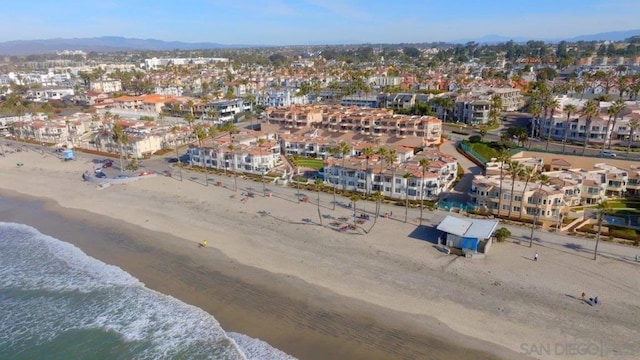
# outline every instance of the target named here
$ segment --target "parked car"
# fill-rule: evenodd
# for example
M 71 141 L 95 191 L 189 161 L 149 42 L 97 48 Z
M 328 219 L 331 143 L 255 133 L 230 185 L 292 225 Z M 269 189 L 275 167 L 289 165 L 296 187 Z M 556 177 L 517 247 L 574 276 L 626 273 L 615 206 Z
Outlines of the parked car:
M 604 157 L 615 158 L 617 156 L 616 153 L 610 151 L 604 150 L 599 153 L 599 156 Z
M 96 177 L 99 178 L 106 178 L 107 176 L 106 174 L 101 171 L 96 171 L 95 174 Z
M 149 175 L 153 174 L 153 171 L 147 170 L 143 171 L 138 175 L 141 176 Z
M 117 175 L 113 178 L 116 179 L 122 179 L 129 178 L 129 176 L 124 174 L 121 174 Z
M 103 168 L 107 168 L 112 167 L 113 163 L 113 161 L 109 159 L 107 159 L 103 161 L 102 169 Z

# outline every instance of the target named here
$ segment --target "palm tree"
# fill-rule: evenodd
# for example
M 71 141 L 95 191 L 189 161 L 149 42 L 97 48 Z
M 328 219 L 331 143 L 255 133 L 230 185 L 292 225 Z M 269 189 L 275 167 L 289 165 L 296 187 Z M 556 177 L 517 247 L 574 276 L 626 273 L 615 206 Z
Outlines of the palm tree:
M 216 126 L 210 126 L 209 130 L 208 131 L 208 136 L 213 139 L 219 134 L 219 128 Z M 219 170 L 220 164 L 220 160 L 219 162 L 216 155 L 216 168 L 218 168 Z M 217 155 L 218 151 L 216 148 L 216 153 Z
M 221 126 L 221 130 L 225 132 L 228 132 L 230 141 L 232 142 L 233 140 L 233 133 L 234 135 L 237 131 L 237 129 L 234 123 L 230 122 L 227 122 Z
M 234 150 L 236 149 L 236 146 L 232 143 L 228 145 L 228 148 L 231 153 L 232 159 L 232 164 L 234 176 L 234 191 L 238 192 L 237 191 L 237 175 L 236 162 L 236 158 Z
M 631 147 L 631 145 L 634 139 L 635 133 L 640 126 L 640 122 L 636 119 L 632 119 L 629 123 L 630 133 L 629 139 L 627 145 L 627 159 L 630 155 Z
M 522 193 L 520 204 L 520 208 L 519 219 L 522 219 L 522 209 L 524 209 L 524 198 L 528 183 L 535 177 L 536 173 L 534 168 L 529 166 L 525 166 L 522 171 L 521 175 L 525 180 L 525 184 Z
M 119 147 L 119 153 L 120 171 L 124 170 L 123 163 L 123 147 L 122 145 L 128 142 L 127 136 L 124 132 L 123 127 L 119 124 L 114 124 L 112 130 L 112 139 Z
M 364 155 L 366 159 L 366 166 L 365 191 L 368 197 L 369 194 L 370 196 L 370 177 L 372 172 L 369 166 L 370 162 L 370 158 L 375 154 L 375 152 L 372 147 L 368 146 L 367 146 L 362 150 L 362 155 Z
M 380 186 L 379 191 L 384 191 L 384 173 L 383 175 L 384 169 L 384 164 L 386 160 L 386 157 L 389 152 L 389 150 L 383 147 L 380 147 L 376 152 L 380 160 L 380 181 L 381 185 Z
M 423 203 L 424 199 L 425 181 L 426 173 L 427 169 L 430 164 L 429 160 L 425 158 L 423 158 L 419 160 L 419 165 L 422 169 L 422 175 L 420 187 L 420 214 L 419 225 L 422 225 L 423 207 L 424 209 Z
M 203 146 L 203 142 L 208 136 L 207 132 L 202 125 L 198 124 L 194 129 L 193 132 L 199 143 L 200 150 L 202 155 L 202 165 L 204 170 L 205 176 L 205 186 L 208 186 L 209 181 L 208 180 L 208 169 L 206 163 L 206 152 Z
M 182 168 L 179 155 L 178 148 L 178 143 L 176 139 L 175 138 L 179 128 L 178 126 L 174 125 L 171 129 L 172 134 L 174 135 L 175 149 L 176 154 L 176 158 L 178 162 L 178 166 L 180 177 L 180 181 L 184 180 L 183 179 L 182 176 L 182 172 L 181 170 Z
M 497 160 L 499 163 L 500 161 L 500 184 L 498 204 L 498 216 L 500 215 L 502 198 L 503 194 L 503 190 L 504 168 L 508 161 L 509 162 L 511 158 L 507 149 L 503 149 L 498 153 Z
M 324 181 L 321 179 L 316 179 L 314 183 L 315 183 L 317 194 L 317 209 L 320 223 L 321 227 L 323 225 L 322 216 L 320 208 L 320 190 L 323 185 L 324 185 Z
M 583 113 L 586 117 L 585 130 L 585 137 L 583 147 L 582 155 L 584 155 L 589 142 L 590 130 L 591 125 L 592 117 L 598 115 L 599 111 L 598 106 L 594 100 L 589 100 L 585 105 L 584 110 L 583 108 Z
M 403 179 L 404 177 L 406 185 L 405 188 L 405 217 L 404 222 L 407 223 L 408 217 L 408 203 L 409 205 L 408 194 L 409 182 L 412 177 L 413 179 L 413 175 L 410 173 L 406 173 L 403 175 Z
M 357 216 L 356 217 L 357 212 L 356 207 L 357 201 L 361 200 L 360 199 L 360 195 L 356 194 L 354 194 L 350 196 L 350 200 L 353 205 L 353 215 L 354 227 L 355 229 Z
M 391 180 L 392 178 L 391 191 L 391 196 L 392 198 L 395 194 L 395 176 L 396 168 L 394 164 L 397 159 L 397 153 L 395 149 L 390 149 L 384 157 L 385 161 L 391 166 L 392 171 L 392 175 Z
M 375 212 L 374 220 L 370 228 L 368 229 L 367 233 L 371 231 L 376 224 L 377 223 L 377 219 L 379 216 L 381 205 L 381 203 L 384 198 L 383 194 L 379 191 L 376 191 L 372 194 L 372 198 L 375 202 L 376 209 Z
M 598 203 L 597 210 L 597 228 L 598 226 L 596 237 L 596 241 L 594 249 L 594 256 L 593 260 L 597 260 L 597 250 L 598 248 L 604 215 L 609 211 L 610 211 L 610 207 L 607 203 L 606 201 L 602 201 Z
M 189 124 L 188 125 L 190 131 L 190 135 L 194 134 L 193 133 L 193 123 L 195 122 L 195 118 L 193 114 L 189 113 L 184 116 L 185 121 Z
M 497 94 L 494 94 L 491 98 L 490 103 L 489 118 L 491 123 L 493 123 L 497 124 L 501 114 L 503 106 L 502 102 L 502 98 Z
M 550 99 L 546 100 L 545 107 L 548 107 L 550 110 L 550 115 L 548 119 L 547 136 L 547 141 L 546 143 L 545 150 L 548 150 L 549 145 L 551 137 L 551 134 L 552 128 L 554 124 L 554 114 L 556 109 L 559 105 L 558 100 L 552 98 L 548 98 Z
M 345 162 L 347 154 L 349 154 L 351 150 L 351 146 L 345 141 L 341 141 L 338 146 L 339 151 L 342 157 L 342 171 L 345 172 Z M 346 176 L 343 183 L 343 190 L 346 190 L 347 181 L 346 180 Z
M 508 213 L 506 218 L 510 218 L 511 213 L 512 211 L 512 207 L 514 195 L 515 184 L 518 178 L 522 176 L 524 168 L 524 165 L 517 161 L 512 160 L 508 164 L 507 172 L 510 177 L 512 182 Z
M 338 183 L 332 184 L 333 186 L 333 206 L 332 210 L 336 211 L 335 210 L 336 204 L 336 194 Z M 332 147 L 328 150 L 330 155 L 335 159 L 335 156 L 340 152 L 339 148 L 335 147 Z
M 528 109 L 529 113 L 532 115 L 532 119 L 531 126 L 532 124 L 531 133 L 531 138 L 532 138 L 536 137 L 536 133 L 538 129 L 536 129 L 536 124 L 539 120 L 541 113 L 542 110 L 538 102 L 533 102 L 529 104 Z
M 262 163 L 262 145 L 267 141 L 263 138 L 259 138 L 258 140 L 257 138 L 257 142 L 259 153 L 260 159 L 260 163 Z M 265 171 L 261 169 L 261 180 L 263 187 L 263 197 L 266 197 L 266 188 L 264 176 L 265 175 Z
M 443 122 L 446 122 L 447 118 L 447 112 L 451 110 L 453 110 L 455 104 L 453 100 L 452 99 L 448 97 L 444 97 L 441 101 L 441 105 L 443 109 Z
M 609 136 L 609 140 L 608 149 L 611 149 L 612 143 L 612 139 L 613 131 L 615 128 L 618 116 L 626 106 L 624 100 L 620 99 L 614 101 L 612 105 L 609 108 L 607 112 L 611 112 L 613 116 L 613 123 L 611 129 L 611 133 Z M 609 128 L 609 123 L 607 123 L 607 131 Z
M 540 214 L 540 201 L 537 201 L 536 212 L 535 212 L 530 235 L 530 241 L 529 245 L 530 249 L 532 247 L 533 235 L 536 225 L 537 219 L 539 218 Z M 538 190 L 538 194 L 545 190 L 542 190 L 542 186 L 548 184 L 550 180 L 548 176 L 544 174 L 541 174 L 537 176 L 536 180 L 540 182 L 540 184 Z M 534 193 L 534 200 L 536 199 Z
M 563 109 L 567 116 L 564 128 L 563 146 L 562 151 L 564 155 L 565 152 L 566 144 L 568 137 L 569 128 L 570 122 L 570 118 L 571 114 L 575 114 L 577 110 L 576 106 L 572 104 L 566 104 Z

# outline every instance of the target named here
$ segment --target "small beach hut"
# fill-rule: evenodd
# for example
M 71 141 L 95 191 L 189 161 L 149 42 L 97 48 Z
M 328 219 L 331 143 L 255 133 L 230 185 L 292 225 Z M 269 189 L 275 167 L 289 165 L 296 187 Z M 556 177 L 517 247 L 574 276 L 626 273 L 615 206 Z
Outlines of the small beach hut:
M 437 229 L 446 233 L 446 246 L 451 248 L 466 249 L 476 252 L 478 251 L 478 246 L 482 240 L 490 239 L 498 224 L 498 220 L 488 220 L 465 218 L 460 218 L 449 215 L 442 220 Z

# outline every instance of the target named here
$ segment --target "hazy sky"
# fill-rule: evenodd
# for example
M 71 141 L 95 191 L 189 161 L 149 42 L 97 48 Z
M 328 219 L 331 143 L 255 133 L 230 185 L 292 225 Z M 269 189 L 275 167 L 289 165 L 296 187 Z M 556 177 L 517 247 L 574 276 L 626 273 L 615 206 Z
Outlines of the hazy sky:
M 177 1 L 155 0 L 29 0 L 25 1 L 5 1 L 0 12 L 0 41 L 101 36 L 111 35 L 138 38 L 151 38 L 170 41 L 198 42 L 202 41 L 229 44 L 270 45 L 358 42 L 383 43 L 446 41 L 480 37 L 491 34 L 534 39 L 571 37 L 584 34 L 640 28 L 640 0 L 396 0 L 189 0 Z

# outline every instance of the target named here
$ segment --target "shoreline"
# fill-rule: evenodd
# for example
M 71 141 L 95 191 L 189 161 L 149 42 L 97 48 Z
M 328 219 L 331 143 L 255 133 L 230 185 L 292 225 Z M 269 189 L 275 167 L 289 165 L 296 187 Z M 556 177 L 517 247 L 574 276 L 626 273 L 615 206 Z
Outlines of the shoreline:
M 314 357 L 314 346 L 348 352 L 384 351 L 386 358 L 400 357 L 394 351 L 427 353 L 429 359 L 435 347 L 442 351 L 468 348 L 479 354 L 508 359 L 528 358 L 559 359 L 576 358 L 570 354 L 537 354 L 532 345 L 554 348 L 556 344 L 584 345 L 599 341 L 620 358 L 634 359 L 640 348 L 635 340 L 640 337 L 640 278 L 628 275 L 638 270 L 638 264 L 601 257 L 596 262 L 584 254 L 584 248 L 572 243 L 552 247 L 540 242 L 534 246 L 541 260 L 532 262 L 533 249 L 513 243 L 494 244 L 491 254 L 481 261 L 440 254 L 427 239 L 434 237 L 433 227 L 448 213 L 427 211 L 423 225 L 418 227 L 413 210 L 409 223 L 396 219 L 379 218 L 375 229 L 366 234 L 338 231 L 327 223 L 352 216 L 353 209 L 331 206 L 332 195 L 324 196 L 319 210 L 329 218 L 320 226 L 314 193 L 310 203 L 297 203 L 294 189 L 272 187 L 278 194 L 272 198 L 258 196 L 241 202 L 239 192 L 255 190 L 255 183 L 240 180 L 237 194 L 229 187 L 202 186 L 195 174 L 185 170 L 185 181 L 160 176 L 104 189 L 82 182 L 79 175 L 93 165 L 91 156 L 64 163 L 30 152 L 0 159 L 0 187 L 23 199 L 46 200 L 47 210 L 57 209 L 64 216 L 76 215 L 88 232 L 107 224 L 139 239 L 131 250 L 126 242 L 106 241 L 102 247 L 88 254 L 118 266 L 107 258 L 115 250 L 122 251 L 126 270 L 157 291 L 172 287 L 161 277 L 169 264 L 182 264 L 170 278 L 185 286 L 175 296 L 214 314 L 227 329 L 259 338 L 295 356 Z M 193 288 L 199 291 L 217 285 L 210 278 L 220 278 L 229 274 L 227 284 L 244 283 L 238 297 L 223 298 L 216 309 L 207 310 L 216 294 L 210 291 L 205 297 L 185 300 Z M 243 306 L 263 320 L 243 331 L 232 328 L 248 320 L 241 317 L 228 323 L 223 315 L 230 305 Z M 599 296 L 604 305 L 593 308 L 579 299 L 580 292 Z M 197 251 L 197 244 L 207 238 L 207 251 Z M 137 268 L 139 256 L 153 266 Z M 282 326 L 282 332 L 272 331 L 271 320 Z M 365 211 L 372 204 L 358 203 L 358 211 Z M 265 320 L 267 304 L 274 315 Z M 249 302 L 257 292 L 261 301 Z M 444 340 L 440 349 L 433 340 Z M 26 165 L 15 167 L 16 158 Z M 600 359 L 595 354 L 582 359 Z M 306 351 L 301 343 L 310 341 Z M 217 180 L 233 181 L 218 175 Z M 445 351 L 437 358 L 448 358 Z M 269 299 L 279 299 L 273 306 Z
M 0 200 L 11 203 L 9 207 L 14 214 L 2 216 L 1 221 L 20 222 L 36 228 L 43 233 L 73 244 L 90 256 L 123 269 L 152 289 L 198 307 L 213 315 L 226 331 L 242 333 L 260 339 L 281 350 L 301 359 L 321 359 L 334 358 L 367 359 L 410 358 L 456 359 L 472 357 L 476 359 L 500 359 L 494 354 L 464 347 L 444 339 L 439 336 L 418 331 L 417 326 L 406 326 L 415 321 L 409 316 L 327 292 L 292 277 L 278 275 L 241 265 L 213 249 L 198 249 L 196 245 L 183 247 L 184 239 L 177 239 L 168 234 L 148 231 L 133 224 L 78 210 L 64 208 L 50 200 L 0 190 Z M 421 322 L 430 324 L 444 334 L 453 332 L 435 320 L 423 318 Z

